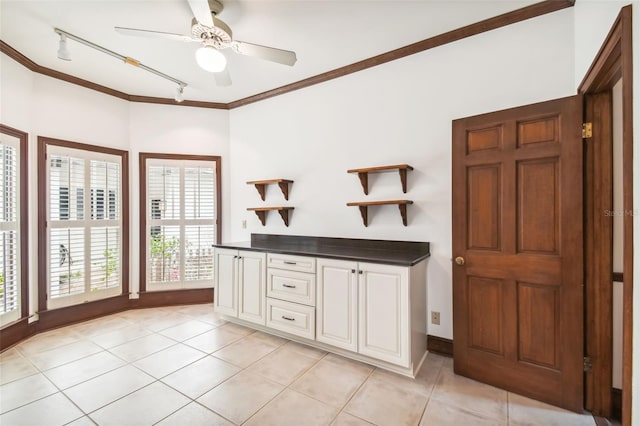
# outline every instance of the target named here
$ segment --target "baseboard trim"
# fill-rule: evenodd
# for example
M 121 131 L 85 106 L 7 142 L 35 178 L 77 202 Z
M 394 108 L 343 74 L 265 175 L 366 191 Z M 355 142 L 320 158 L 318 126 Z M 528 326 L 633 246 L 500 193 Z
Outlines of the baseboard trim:
M 37 324 L 37 332 L 40 332 L 92 319 L 125 310 L 129 307 L 129 295 L 120 295 L 117 296 L 62 308 L 43 311 L 39 312 Z
M 38 312 L 38 320 L 29 323 L 28 318 L 21 319 L 0 328 L 0 352 L 38 333 L 73 324 L 131 309 L 181 305 L 212 303 L 213 299 L 213 288 L 193 289 L 151 292 L 140 293 L 140 299 L 130 299 L 128 294 L 118 296 L 67 307 Z
M 623 420 L 622 419 L 622 390 L 617 388 L 612 388 L 611 397 L 611 409 L 612 407 L 611 413 L 612 419 L 619 421 Z
M 22 318 L 3 327 L 0 331 L 0 351 L 10 347 L 23 340 L 37 333 L 36 327 L 28 322 L 28 318 Z
M 450 357 L 453 357 L 453 340 L 436 336 L 427 335 L 427 351 Z
M 191 289 L 177 290 L 155 291 L 139 292 L 139 299 L 132 299 L 131 308 L 146 308 L 166 306 L 211 303 L 213 302 L 213 288 L 205 288 L 203 289 Z

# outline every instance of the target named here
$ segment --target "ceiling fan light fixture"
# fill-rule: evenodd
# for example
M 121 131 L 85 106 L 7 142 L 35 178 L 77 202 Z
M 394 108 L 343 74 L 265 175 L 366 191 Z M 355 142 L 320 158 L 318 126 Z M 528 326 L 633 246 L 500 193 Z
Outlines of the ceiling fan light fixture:
M 226 66 L 227 60 L 225 56 L 219 51 L 215 47 L 209 46 L 203 46 L 198 49 L 195 54 L 196 58 L 196 61 L 200 67 L 209 72 L 220 72 L 224 70 Z
M 69 49 L 68 51 L 67 43 L 67 39 L 66 35 L 61 33 L 60 36 L 59 44 L 59 48 L 57 52 L 57 57 L 62 60 L 71 61 L 71 55 Z

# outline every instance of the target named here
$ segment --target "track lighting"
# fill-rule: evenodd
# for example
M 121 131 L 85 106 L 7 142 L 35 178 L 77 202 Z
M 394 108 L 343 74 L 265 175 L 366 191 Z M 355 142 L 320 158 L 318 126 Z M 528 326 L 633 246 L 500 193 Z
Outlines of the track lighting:
M 65 34 L 60 33 L 59 48 L 57 52 L 57 57 L 62 60 L 71 61 L 71 56 L 67 46 L 67 38 Z
M 183 90 L 188 84 L 147 66 L 135 59 L 120 54 L 103 47 L 74 35 L 58 28 L 54 28 L 54 32 L 60 35 L 59 48 L 57 54 L 58 58 L 69 61 L 71 60 L 70 52 L 67 47 L 67 39 L 73 40 L 79 43 L 121 60 L 125 63 L 139 68 L 175 83 L 179 85 L 175 97 L 176 102 L 183 102 Z
M 180 103 L 181 101 L 182 103 L 184 99 L 183 95 L 183 91 L 184 87 L 182 85 L 178 85 L 176 92 L 175 98 L 174 98 L 176 102 Z
M 195 56 L 197 62 L 200 67 L 209 72 L 220 72 L 224 70 L 226 66 L 227 61 L 225 56 L 218 50 L 215 47 L 207 45 L 197 49 Z

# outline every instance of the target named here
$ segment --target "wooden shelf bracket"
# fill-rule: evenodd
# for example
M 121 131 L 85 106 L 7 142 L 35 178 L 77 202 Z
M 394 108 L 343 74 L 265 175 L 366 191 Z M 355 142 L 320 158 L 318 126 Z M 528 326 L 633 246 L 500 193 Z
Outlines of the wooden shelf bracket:
M 359 207 L 360 213 L 365 227 L 369 226 L 368 225 L 368 207 L 378 205 L 398 205 L 398 206 L 402 220 L 404 226 L 407 226 L 407 204 L 413 204 L 413 201 L 409 200 L 388 200 L 386 201 L 358 202 L 351 202 L 347 203 L 347 206 L 355 206 Z
M 397 165 L 379 166 L 375 167 L 352 169 L 347 170 L 348 173 L 357 173 L 363 189 L 365 195 L 368 195 L 368 173 L 377 173 L 386 172 L 394 170 L 398 170 L 402 187 L 403 193 L 407 193 L 407 171 L 413 170 L 413 167 L 407 164 L 399 164 Z
M 267 225 L 266 224 L 266 216 L 269 211 L 278 211 L 284 223 L 288 228 L 289 224 L 289 212 L 295 208 L 293 207 L 256 207 L 254 208 L 247 208 L 248 211 L 254 211 L 258 217 L 263 226 Z
M 263 201 L 265 201 L 266 185 L 271 184 L 277 184 L 282 192 L 286 201 L 289 199 L 289 184 L 293 184 L 293 180 L 283 179 L 270 179 L 268 180 L 247 181 L 246 184 L 254 185 L 260 196 Z

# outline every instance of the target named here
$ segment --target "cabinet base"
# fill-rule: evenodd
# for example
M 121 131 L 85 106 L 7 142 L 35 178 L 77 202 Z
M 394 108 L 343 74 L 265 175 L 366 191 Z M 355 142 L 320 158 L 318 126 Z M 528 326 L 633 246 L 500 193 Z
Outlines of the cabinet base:
M 429 352 L 425 350 L 418 362 L 414 362 L 406 368 L 373 358 L 325 344 L 312 340 L 307 339 L 291 334 L 253 323 L 236 318 L 223 315 L 224 320 L 253 329 L 281 337 L 319 349 L 374 366 L 404 376 L 411 378 L 416 377 L 426 358 Z

